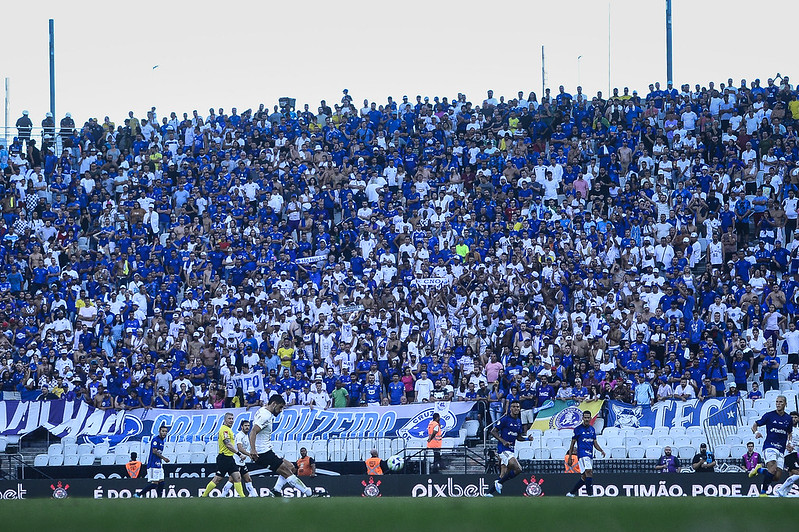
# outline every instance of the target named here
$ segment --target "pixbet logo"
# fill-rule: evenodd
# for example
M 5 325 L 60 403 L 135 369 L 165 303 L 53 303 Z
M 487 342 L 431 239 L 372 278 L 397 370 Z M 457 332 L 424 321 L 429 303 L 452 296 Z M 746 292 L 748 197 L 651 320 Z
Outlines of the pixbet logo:
M 19 483 L 16 489 L 9 489 L 5 491 L 0 491 L 0 499 L 5 500 L 24 499 L 27 492 L 23 487 L 23 483 Z
M 432 479 L 428 479 L 426 484 L 417 484 L 412 488 L 411 497 L 480 497 L 484 495 L 488 492 L 489 487 L 481 477 L 478 484 L 468 484 L 464 486 L 456 483 L 450 477 L 446 484 L 441 484 L 433 483 Z
M 529 497 L 539 497 L 544 496 L 544 492 L 541 486 L 544 482 L 544 479 L 537 479 L 533 474 L 528 481 L 528 479 L 522 479 L 525 486 L 524 496 Z

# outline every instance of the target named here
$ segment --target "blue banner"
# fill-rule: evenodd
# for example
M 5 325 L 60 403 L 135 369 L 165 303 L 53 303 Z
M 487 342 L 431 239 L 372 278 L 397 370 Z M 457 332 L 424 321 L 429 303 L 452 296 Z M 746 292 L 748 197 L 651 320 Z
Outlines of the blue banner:
M 655 403 L 652 407 L 631 405 L 617 401 L 607 401 L 608 408 L 605 427 L 633 428 L 644 427 L 682 427 L 701 426 L 703 422 L 721 411 L 725 411 L 726 415 L 714 417 L 713 424 L 728 425 L 734 426 L 739 423 L 736 397 L 727 398 L 713 398 L 702 401 L 695 399 L 686 401 L 676 400 L 666 400 Z
M 157 433 L 161 425 L 170 426 L 169 441 L 215 441 L 227 411 L 235 415 L 234 429 L 244 420 L 251 420 L 258 408 L 195 410 L 139 409 L 128 411 L 98 410 L 82 402 L 53 401 L 44 402 L 6 401 L 0 404 L 0 435 L 23 435 L 42 427 L 58 437 L 75 436 L 79 442 L 108 443 L 112 446 L 123 441 L 146 441 Z M 437 411 L 446 436 L 456 436 L 474 402 L 437 402 L 387 407 L 346 408 L 321 410 L 304 407 L 291 407 L 284 409 L 273 427 L 273 440 L 296 440 L 342 438 L 427 438 L 427 425 Z

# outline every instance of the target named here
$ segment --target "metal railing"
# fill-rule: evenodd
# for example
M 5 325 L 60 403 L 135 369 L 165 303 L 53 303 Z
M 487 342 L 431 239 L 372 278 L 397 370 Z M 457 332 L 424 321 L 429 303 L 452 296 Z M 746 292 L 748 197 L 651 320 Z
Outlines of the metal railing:
M 746 401 L 740 398 L 736 403 L 728 405 L 717 412 L 707 417 L 703 422 L 703 427 L 707 440 L 708 445 L 711 452 L 715 452 L 716 446 L 723 445 L 727 437 L 737 434 L 739 427 L 744 426 L 745 418 L 745 406 L 742 404 Z M 736 422 L 735 424 L 724 423 L 731 418 L 735 418 Z

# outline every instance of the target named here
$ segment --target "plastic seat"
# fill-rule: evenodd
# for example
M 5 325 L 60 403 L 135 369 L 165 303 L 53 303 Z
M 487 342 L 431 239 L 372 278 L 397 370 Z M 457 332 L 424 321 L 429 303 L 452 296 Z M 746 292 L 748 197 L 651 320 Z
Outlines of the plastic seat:
M 651 435 L 649 436 L 643 436 L 641 439 L 641 446 L 646 447 L 656 446 L 659 439 L 655 436 Z
M 77 438 L 74 436 L 65 436 L 61 439 L 60 443 L 65 446 L 68 445 L 77 444 Z
M 129 461 L 129 457 L 119 454 L 121 455 L 114 455 L 115 461 L 115 465 L 124 465 Z
M 84 466 L 90 466 L 94 464 L 95 458 L 92 454 L 84 454 L 79 456 L 79 464 L 77 465 Z
M 518 460 L 533 460 L 535 456 L 535 449 L 531 448 L 523 448 L 519 450 L 517 446 L 517 456 Z
M 186 464 L 191 463 L 191 453 L 185 452 L 187 453 L 181 453 L 177 454 L 175 462 L 179 464 Z
M 129 443 L 123 442 L 117 444 L 114 449 L 114 454 L 118 456 L 124 456 L 129 457 Z
M 670 436 L 660 436 L 657 441 L 657 445 L 662 448 L 666 446 L 673 446 L 674 444 L 674 438 Z
M 612 447 L 608 456 L 609 458 L 616 459 L 623 459 L 627 458 L 627 449 L 623 447 Z
M 73 456 L 71 455 L 77 456 L 79 448 L 77 444 L 71 443 L 69 444 L 65 444 L 63 450 L 63 455 L 66 456 Z
M 765 412 L 771 409 L 769 400 L 764 397 L 760 399 L 755 400 L 752 406 L 752 409 L 758 412 Z
M 52 456 L 63 455 L 63 445 L 59 444 L 51 444 L 48 448 L 48 453 L 47 451 L 48 456 Z
M 685 427 L 671 427 L 669 430 L 669 435 L 676 437 L 676 436 L 685 435 L 686 431 Z
M 550 459 L 551 456 L 550 449 L 546 448 L 536 448 L 538 449 L 534 449 L 534 455 L 535 459 L 541 460 L 546 459 Z
M 690 445 L 696 448 L 698 448 L 703 444 L 707 444 L 707 438 L 704 436 L 693 436 L 695 437 L 691 437 L 691 441 Z
M 621 429 L 617 427 L 605 427 L 601 434 L 607 437 L 615 436 L 619 436 L 621 433 Z
M 66 466 L 74 466 L 78 465 L 79 461 L 79 457 L 76 453 L 72 455 L 65 455 L 63 458 L 63 465 Z
M 398 454 L 404 450 L 406 442 L 403 438 L 393 438 L 391 441 L 391 454 L 394 455 Z
M 468 420 L 463 423 L 463 427 L 467 429 L 467 438 L 473 438 L 477 437 L 480 425 L 479 421 L 475 420 Z
M 687 446 L 680 446 L 678 449 L 678 457 L 682 460 L 691 460 L 696 453 L 696 449 L 693 447 L 685 445 Z
M 177 442 L 175 446 L 175 448 L 174 452 L 179 455 L 189 453 L 191 452 L 191 444 L 188 442 Z
M 729 445 L 717 445 L 713 450 L 716 459 L 726 459 L 730 458 L 731 446 Z
M 558 430 L 558 435 L 562 438 L 568 438 L 569 440 L 573 437 L 574 433 L 574 429 L 563 428 Z
M 613 437 L 608 437 L 607 440 L 607 446 L 612 448 L 615 447 L 624 447 L 624 438 L 619 436 L 615 436 Z
M 682 436 L 675 436 L 674 441 L 674 445 L 678 447 L 691 445 L 691 437 L 684 435 Z
M 143 455 L 141 442 L 129 442 L 128 449 L 128 455 L 135 452 L 138 456 L 141 461 L 141 459 L 142 455 L 142 453 Z
M 48 465 L 49 457 L 47 454 L 38 454 L 34 459 L 34 466 L 37 467 L 44 467 Z
M 0 436 L 0 453 L 2 453 L 6 450 L 8 442 L 7 438 L 3 436 Z
M 743 444 L 743 440 L 740 436 L 736 435 L 728 435 L 725 439 L 725 444 L 729 446 L 739 445 Z
M 328 449 L 329 461 L 340 462 L 346 461 L 346 451 L 345 447 L 344 440 L 336 438 L 329 440 L 328 445 Z
M 194 452 L 196 453 L 191 453 L 190 463 L 195 464 L 202 464 L 206 462 L 206 454 L 203 452 Z
M 653 429 L 649 427 L 640 427 L 636 429 L 635 428 L 634 435 L 640 438 L 642 438 L 646 436 L 649 436 L 653 434 Z
M 194 453 L 199 453 L 204 454 L 205 452 L 206 444 L 203 442 L 193 442 L 190 444 L 190 448 L 189 452 Z
M 747 453 L 747 449 L 745 445 L 732 445 L 730 451 L 730 458 L 740 459 Z
M 569 448 L 563 447 L 553 447 L 548 450 L 550 450 L 550 455 L 552 459 L 564 459 Z
M 327 450 L 327 441 L 323 440 L 313 440 L 309 453 L 312 453 L 316 461 L 328 461 Z M 379 453 L 381 457 L 387 457 L 392 455 L 391 446 L 391 440 L 386 439 L 384 445 L 385 445 L 384 449 L 378 449 Z
M 658 446 L 650 446 L 646 448 L 645 455 L 646 459 L 659 459 L 662 454 L 662 448 Z
M 699 436 L 704 435 L 704 431 L 702 427 L 697 426 L 693 426 L 691 427 L 687 427 L 685 433 L 688 436 Z
M 218 453 L 218 445 L 217 441 L 213 440 L 215 441 L 210 441 L 205 443 L 204 446 L 204 450 L 205 454 L 214 453 Z
M 215 451 L 205 453 L 206 460 L 206 463 L 215 463 L 218 453 L 215 449 Z
M 656 437 L 665 436 L 669 435 L 670 429 L 667 427 L 657 427 L 652 430 L 652 435 Z
M 642 446 L 634 446 L 632 447 L 628 447 L 627 451 L 629 459 L 642 459 L 645 457 L 646 449 Z
M 78 446 L 78 455 L 80 456 L 89 455 L 93 454 L 94 447 L 92 444 L 88 443 L 83 443 Z
M 48 462 L 48 466 L 62 466 L 64 463 L 64 456 L 62 455 L 50 455 L 49 458 Z
M 108 443 L 99 443 L 94 446 L 94 455 L 99 457 L 108 454 L 109 449 L 110 447 Z
M 641 441 L 638 437 L 632 436 L 628 436 L 624 438 L 624 447 L 628 448 L 639 446 L 641 445 Z

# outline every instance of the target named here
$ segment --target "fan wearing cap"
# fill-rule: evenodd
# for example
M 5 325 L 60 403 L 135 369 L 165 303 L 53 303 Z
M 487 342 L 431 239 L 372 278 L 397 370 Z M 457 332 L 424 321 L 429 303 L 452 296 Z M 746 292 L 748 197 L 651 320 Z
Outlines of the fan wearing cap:
M 701 443 L 699 451 L 692 459 L 692 467 L 695 472 L 700 473 L 711 473 L 715 471 L 716 462 L 712 453 L 708 452 L 706 443 Z

